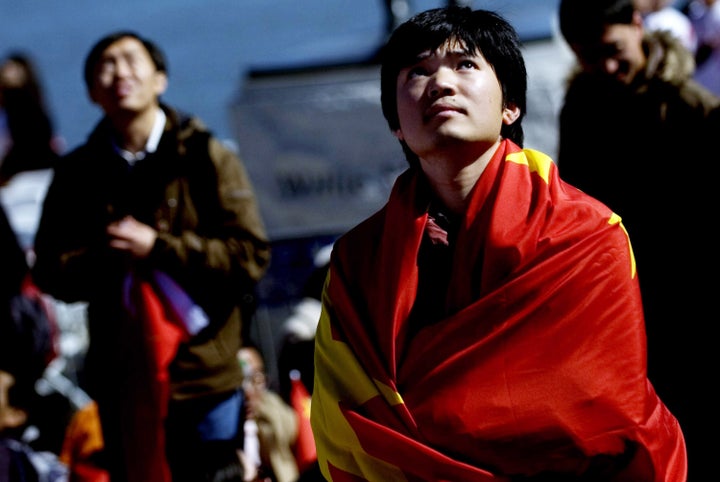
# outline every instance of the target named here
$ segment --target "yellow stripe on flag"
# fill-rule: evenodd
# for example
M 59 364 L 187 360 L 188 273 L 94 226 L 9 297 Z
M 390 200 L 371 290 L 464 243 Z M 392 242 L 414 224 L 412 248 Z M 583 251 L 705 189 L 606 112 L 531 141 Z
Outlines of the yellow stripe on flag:
M 531 172 L 537 172 L 546 183 L 548 182 L 550 168 L 554 164 L 551 158 L 545 154 L 539 151 L 531 149 L 524 149 L 522 151 L 511 153 L 506 156 L 507 161 L 528 166 Z
M 348 347 L 344 342 L 333 339 L 328 308 L 324 304 L 316 334 L 315 369 L 315 380 L 312 398 L 311 420 L 321 471 L 327 480 L 332 481 L 327 465 L 328 461 L 342 470 L 370 480 L 385 480 L 402 481 L 406 480 L 401 471 L 396 467 L 369 455 L 363 450 L 355 433 L 343 415 L 339 404 L 340 400 L 352 408 L 361 405 L 372 398 L 382 395 L 393 403 L 403 403 L 399 394 L 386 385 L 372 380 L 362 368 Z M 339 380 L 349 381 L 341 386 L 335 382 Z

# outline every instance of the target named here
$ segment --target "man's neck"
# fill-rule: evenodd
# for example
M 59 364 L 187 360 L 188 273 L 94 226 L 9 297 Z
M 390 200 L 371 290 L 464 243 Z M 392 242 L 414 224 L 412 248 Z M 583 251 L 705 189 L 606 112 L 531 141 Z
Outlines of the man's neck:
M 434 192 L 445 206 L 454 214 L 462 214 L 465 210 L 468 196 L 492 158 L 500 144 L 500 139 L 492 147 L 483 151 L 479 157 L 475 157 L 477 153 L 471 154 L 472 161 L 462 161 L 458 151 L 452 157 L 442 156 L 429 160 L 420 160 L 423 169 Z
M 119 116 L 111 120 L 116 132 L 118 147 L 132 153 L 137 153 L 145 150 L 146 145 L 153 128 L 159 107 L 160 106 L 155 105 L 139 113 L 132 113 L 132 115 L 123 116 Z

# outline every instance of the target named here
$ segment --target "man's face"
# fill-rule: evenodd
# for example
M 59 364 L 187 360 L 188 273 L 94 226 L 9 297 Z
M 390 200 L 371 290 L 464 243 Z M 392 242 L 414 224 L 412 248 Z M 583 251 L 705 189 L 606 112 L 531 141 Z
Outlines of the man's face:
M 502 122 L 512 122 L 517 117 L 511 114 L 506 118 L 511 109 L 504 109 L 502 90 L 493 68 L 480 53 L 470 54 L 464 51 L 463 45 L 457 42 L 447 42 L 432 52 L 423 52 L 415 64 L 401 70 L 396 83 L 397 105 L 400 127 L 394 134 L 422 159 L 433 155 L 447 148 L 460 145 L 475 146 L 485 149 L 499 140 Z
M 629 84 L 639 72 L 645 68 L 646 58 L 642 45 L 643 30 L 642 25 L 635 23 L 629 24 L 613 24 L 606 27 L 596 43 L 578 44 L 571 44 L 572 49 L 576 55 L 584 71 L 601 73 L 613 77 L 617 80 Z
M 95 69 L 94 83 L 90 91 L 91 98 L 97 104 L 111 117 L 114 113 L 129 112 L 138 113 L 156 104 L 158 98 L 165 90 L 167 86 L 167 77 L 164 73 L 157 70 L 148 52 L 140 41 L 131 37 L 125 37 L 110 45 L 104 52 Z

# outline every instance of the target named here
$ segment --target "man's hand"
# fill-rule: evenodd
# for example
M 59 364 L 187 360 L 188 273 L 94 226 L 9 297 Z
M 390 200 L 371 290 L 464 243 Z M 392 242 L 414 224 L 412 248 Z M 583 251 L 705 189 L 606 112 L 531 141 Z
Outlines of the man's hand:
M 154 244 L 157 237 L 157 231 L 148 225 L 141 223 L 131 216 L 127 216 L 122 219 L 108 225 L 107 229 L 107 233 L 110 237 L 109 246 L 115 249 L 131 253 L 134 258 L 146 258 L 149 254 Z

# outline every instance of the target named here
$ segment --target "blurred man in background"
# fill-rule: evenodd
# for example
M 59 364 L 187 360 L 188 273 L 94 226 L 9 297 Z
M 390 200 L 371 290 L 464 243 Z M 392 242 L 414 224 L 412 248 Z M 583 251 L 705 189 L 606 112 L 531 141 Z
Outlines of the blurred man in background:
M 561 0 L 559 16 L 561 32 L 579 62 L 569 81 L 560 117 L 558 166 L 561 178 L 607 204 L 622 219 L 630 236 L 636 257 L 646 322 L 649 379 L 680 423 L 687 442 L 690 480 L 705 480 L 715 472 L 712 453 L 705 441 L 713 435 L 706 420 L 712 395 L 708 384 L 695 382 L 713 376 L 712 348 L 703 345 L 710 337 L 710 320 L 719 318 L 717 304 L 718 240 L 714 223 L 718 208 L 717 179 L 720 157 L 714 143 L 720 130 L 720 99 L 693 80 L 694 64 L 692 54 L 667 31 L 645 31 L 642 17 L 631 0 Z

